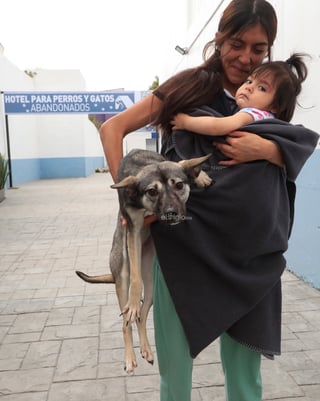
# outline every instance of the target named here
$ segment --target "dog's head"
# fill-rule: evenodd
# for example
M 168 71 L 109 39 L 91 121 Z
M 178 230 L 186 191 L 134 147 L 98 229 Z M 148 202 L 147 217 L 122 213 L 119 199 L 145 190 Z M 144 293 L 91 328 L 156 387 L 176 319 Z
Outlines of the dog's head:
M 165 161 L 145 166 L 134 176 L 130 175 L 119 182 L 110 187 L 118 189 L 119 193 L 125 206 L 130 206 L 140 209 L 144 209 L 152 214 L 156 214 L 159 221 L 169 224 L 177 224 L 186 219 L 186 205 L 190 192 L 190 182 L 196 180 L 201 171 L 201 164 L 212 155 L 208 155 L 203 157 L 177 162 Z

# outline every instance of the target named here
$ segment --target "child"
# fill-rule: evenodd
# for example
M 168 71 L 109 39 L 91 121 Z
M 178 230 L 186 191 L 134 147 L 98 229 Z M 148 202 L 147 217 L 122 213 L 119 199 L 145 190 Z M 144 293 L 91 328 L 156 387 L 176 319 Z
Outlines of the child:
M 236 130 L 243 126 L 255 121 L 268 118 L 277 118 L 281 120 L 289 122 L 293 115 L 296 104 L 297 97 L 301 90 L 301 83 L 307 78 L 307 68 L 302 59 L 302 54 L 293 54 L 287 61 L 276 61 L 263 64 L 254 69 L 244 84 L 240 86 L 235 95 L 235 100 L 240 110 L 232 116 L 224 117 L 203 116 L 197 117 L 182 113 L 178 113 L 171 122 L 173 130 L 179 130 L 183 129 L 201 134 L 216 136 L 219 135 L 224 135 Z

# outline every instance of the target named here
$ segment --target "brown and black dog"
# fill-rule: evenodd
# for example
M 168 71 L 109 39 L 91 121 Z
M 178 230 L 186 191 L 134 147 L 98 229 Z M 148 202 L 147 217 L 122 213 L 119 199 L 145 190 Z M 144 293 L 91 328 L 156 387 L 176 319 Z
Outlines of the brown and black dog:
M 176 162 L 167 161 L 158 153 L 146 150 L 135 149 L 128 153 L 121 161 L 118 174 L 118 182 L 110 187 L 118 189 L 119 203 L 119 213 L 110 256 L 110 274 L 98 276 L 89 276 L 84 273 L 77 271 L 77 275 L 85 281 L 92 283 L 115 283 L 118 300 L 123 319 L 123 332 L 125 348 L 125 370 L 130 374 L 137 365 L 136 357 L 134 351 L 132 333 L 132 323 L 136 322 L 139 334 L 141 354 L 149 363 L 153 363 L 153 356 L 146 332 L 146 320 L 153 301 L 152 269 L 155 253 L 153 242 L 150 233 L 149 227 L 144 224 L 145 217 L 151 214 L 156 216 L 159 221 L 168 224 L 177 224 L 185 220 L 186 206 L 190 191 L 190 184 L 193 180 L 198 187 L 203 188 L 212 184 L 212 179 L 201 170 L 201 164 L 208 159 L 210 155 L 198 158 Z M 124 218 L 127 224 L 121 224 Z

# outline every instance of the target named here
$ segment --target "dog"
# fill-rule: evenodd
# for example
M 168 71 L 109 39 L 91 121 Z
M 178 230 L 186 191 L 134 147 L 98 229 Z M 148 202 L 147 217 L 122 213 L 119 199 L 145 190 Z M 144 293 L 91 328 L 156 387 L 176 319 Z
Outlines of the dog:
M 77 275 L 86 282 L 93 283 L 115 283 L 116 291 L 123 321 L 123 331 L 125 350 L 125 368 L 126 373 L 132 373 L 137 365 L 133 344 L 132 331 L 132 323 L 136 322 L 139 336 L 141 356 L 153 365 L 153 354 L 147 337 L 146 324 L 148 314 L 153 302 L 152 266 L 155 255 L 155 251 L 149 228 L 144 222 L 147 215 L 155 215 L 159 221 L 165 224 L 178 224 L 186 218 L 186 204 L 190 191 L 190 185 L 192 181 L 200 188 L 204 188 L 212 184 L 212 180 L 201 168 L 201 164 L 212 155 L 176 162 L 167 161 L 158 153 L 146 150 L 134 149 L 123 158 L 120 164 L 118 174 L 118 182 L 110 187 L 118 190 L 119 206 L 119 212 L 110 255 L 110 274 L 98 276 L 91 276 L 76 270 Z

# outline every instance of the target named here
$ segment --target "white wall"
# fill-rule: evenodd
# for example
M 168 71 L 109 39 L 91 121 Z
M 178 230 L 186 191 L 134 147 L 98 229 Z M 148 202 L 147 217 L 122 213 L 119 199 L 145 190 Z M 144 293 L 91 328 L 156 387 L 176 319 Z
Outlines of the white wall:
M 28 151 L 33 157 L 37 156 L 37 136 L 35 130 L 35 122 L 33 117 L 28 116 L 28 118 L 24 117 L 19 120 L 14 119 L 10 119 L 9 124 L 10 129 L 18 134 L 13 138 L 15 152 L 18 157 L 23 157 Z M 22 91 L 20 90 L 30 91 L 34 90 L 32 79 L 20 70 L 5 57 L 3 48 L 0 44 L 0 87 L 2 92 L 7 91 Z M 5 123 L 3 107 L 3 103 L 1 101 L 0 126 L 0 152 L 6 156 L 7 156 L 6 136 L 5 129 Z M 21 143 L 25 143 L 25 150 L 22 148 Z
M 38 138 L 42 157 L 71 157 L 102 156 L 101 143 L 96 141 L 97 135 L 97 130 L 89 120 L 87 114 L 56 114 L 52 115 L 37 115 Z M 52 91 L 85 91 L 86 84 L 82 74 L 77 70 L 50 71 L 41 69 L 34 70 L 37 74 L 34 78 L 35 90 Z
M 320 132 L 320 122 L 318 117 L 320 110 L 320 82 L 319 78 L 320 62 L 320 50 L 319 46 L 320 28 L 319 24 L 320 4 L 317 0 L 306 0 L 303 2 L 300 0 L 281 1 L 273 1 L 278 15 L 279 24 L 279 28 L 274 50 L 274 59 L 286 59 L 294 52 L 302 52 L 310 55 L 312 59 L 306 59 L 309 71 L 308 79 L 303 84 L 303 89 L 299 99 L 300 106 L 296 107 L 296 112 L 292 122 L 305 124 L 310 128 Z

